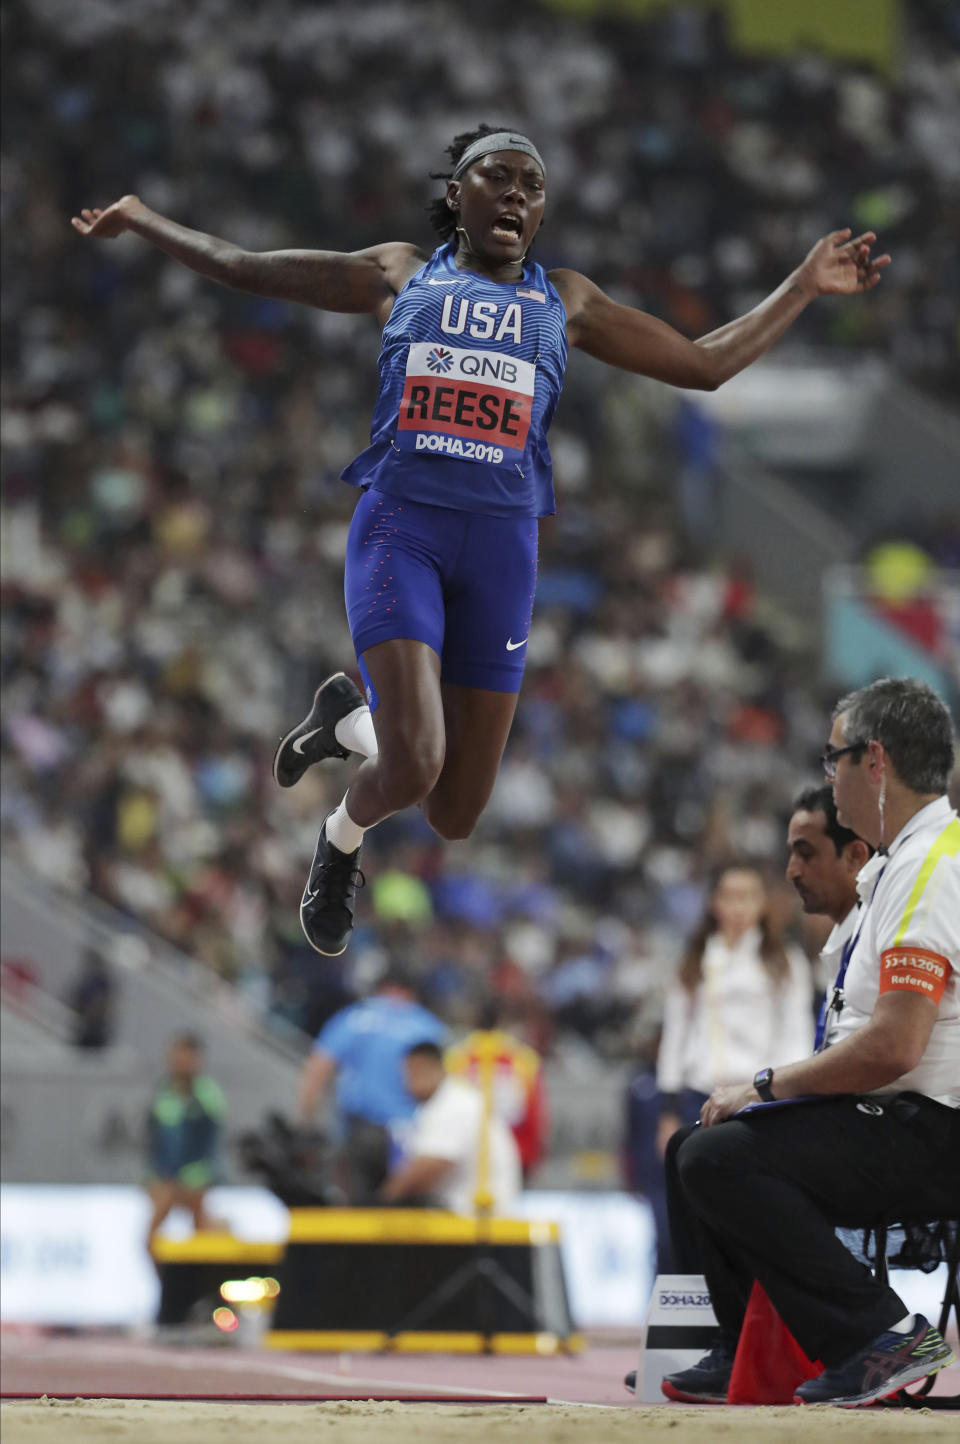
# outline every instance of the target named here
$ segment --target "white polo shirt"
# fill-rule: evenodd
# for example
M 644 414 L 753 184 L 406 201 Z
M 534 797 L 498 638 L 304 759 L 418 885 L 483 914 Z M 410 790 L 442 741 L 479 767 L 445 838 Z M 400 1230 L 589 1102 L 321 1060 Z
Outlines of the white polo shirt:
M 925 1053 L 915 1068 L 874 1092 L 881 1094 L 916 1091 L 950 1106 L 960 1107 L 960 820 L 945 795 L 924 807 L 912 817 L 890 845 L 886 855 L 876 854 L 862 868 L 856 883 L 861 900 L 859 935 L 845 977 L 842 1010 L 829 1013 L 825 1043 L 829 1047 L 869 1022 L 881 994 L 894 991 L 920 994 L 937 1002 L 938 1012 Z
M 833 985 L 841 964 L 844 949 L 855 936 L 860 922 L 861 908 L 857 905 L 851 907 L 845 918 L 841 922 L 834 925 L 819 954 L 822 966 L 822 974 L 826 984 L 828 1002 L 832 996 Z
M 483 1097 L 479 1089 L 448 1074 L 430 1099 L 419 1108 L 414 1118 L 407 1151 L 410 1157 L 423 1156 L 447 1160 L 452 1166 L 436 1190 L 444 1206 L 456 1213 L 474 1215 L 481 1139 L 485 1111 Z M 493 1212 L 502 1214 L 508 1211 L 522 1189 L 522 1175 L 518 1148 L 511 1130 L 495 1113 L 487 1122 L 488 1136 L 487 1181 L 493 1199 Z

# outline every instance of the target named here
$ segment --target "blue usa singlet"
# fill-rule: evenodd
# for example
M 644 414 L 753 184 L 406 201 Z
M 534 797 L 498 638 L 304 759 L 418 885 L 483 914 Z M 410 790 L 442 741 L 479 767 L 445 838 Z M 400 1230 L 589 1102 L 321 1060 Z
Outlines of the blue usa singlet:
M 384 331 L 379 362 L 380 387 L 371 425 L 371 444 L 341 474 L 351 484 L 415 502 L 501 517 L 535 517 L 555 512 L 551 459 L 546 437 L 562 387 L 568 350 L 564 305 L 540 264 L 525 262 L 521 281 L 501 284 L 454 265 L 455 244 L 442 245 L 400 291 Z

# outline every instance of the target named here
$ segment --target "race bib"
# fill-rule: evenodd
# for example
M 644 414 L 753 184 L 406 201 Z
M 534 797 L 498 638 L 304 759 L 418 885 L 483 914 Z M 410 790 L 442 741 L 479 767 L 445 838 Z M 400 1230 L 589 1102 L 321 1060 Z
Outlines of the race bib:
M 408 354 L 404 389 L 400 405 L 396 441 L 398 448 L 489 464 L 511 466 L 521 461 L 530 427 L 536 368 L 530 363 L 501 353 L 453 348 L 438 342 L 411 343 Z

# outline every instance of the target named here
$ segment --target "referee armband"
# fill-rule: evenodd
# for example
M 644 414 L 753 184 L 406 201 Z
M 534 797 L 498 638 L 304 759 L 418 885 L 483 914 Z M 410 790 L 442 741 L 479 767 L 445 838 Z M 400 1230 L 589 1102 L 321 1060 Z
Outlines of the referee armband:
M 951 965 L 945 957 L 930 951 L 908 945 L 882 951 L 879 990 L 880 995 L 893 992 L 904 992 L 922 995 L 939 1005 L 944 995 Z

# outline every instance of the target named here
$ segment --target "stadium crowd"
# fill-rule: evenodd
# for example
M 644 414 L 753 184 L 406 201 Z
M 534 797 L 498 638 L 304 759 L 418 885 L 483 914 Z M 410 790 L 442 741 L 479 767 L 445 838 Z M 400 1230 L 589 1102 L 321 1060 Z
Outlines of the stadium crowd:
M 219 291 L 131 238 L 85 246 L 69 228 L 69 215 L 133 190 L 165 213 L 255 249 L 297 245 L 352 249 L 388 238 L 427 239 L 424 209 L 447 137 L 480 119 L 521 123 L 544 140 L 552 196 L 539 259 L 580 267 L 619 297 L 699 334 L 754 303 L 837 218 L 881 230 L 897 264 L 871 307 L 810 309 L 797 331 L 804 340 L 880 350 L 923 385 L 946 390 L 959 375 L 945 277 L 953 270 L 945 197 L 960 175 L 960 145 L 948 142 L 950 9 L 917 3 L 899 83 L 810 54 L 765 63 L 733 54 L 715 14 L 687 6 L 643 24 L 568 21 L 536 6 L 460 11 L 427 3 L 324 5 L 26 0 L 3 20 L 19 60 L 5 91 L 4 583 L 3 844 L 61 887 L 90 889 L 238 984 L 252 1010 L 311 1029 L 374 977 L 385 956 L 412 952 L 429 1004 L 454 1024 L 471 1025 L 493 980 L 533 1042 L 546 1049 L 581 1039 L 610 1057 L 632 1054 L 656 1023 L 649 1001 L 702 909 L 709 865 L 733 852 L 780 866 L 790 797 L 815 774 L 825 714 L 810 683 L 810 636 L 755 592 L 746 566 L 710 564 L 693 513 L 710 493 L 711 428 L 686 404 L 672 417 L 634 380 L 576 361 L 552 437 L 561 515 L 543 526 L 541 585 L 517 724 L 492 804 L 470 842 L 440 846 L 416 812 L 400 815 L 370 834 L 364 860 L 370 887 L 348 955 L 322 970 L 301 936 L 297 908 L 320 817 L 344 790 L 340 764 L 282 795 L 269 777 L 272 749 L 325 673 L 353 663 L 341 595 L 343 541 L 354 497 L 337 474 L 366 441 L 378 339 L 370 322 Z

